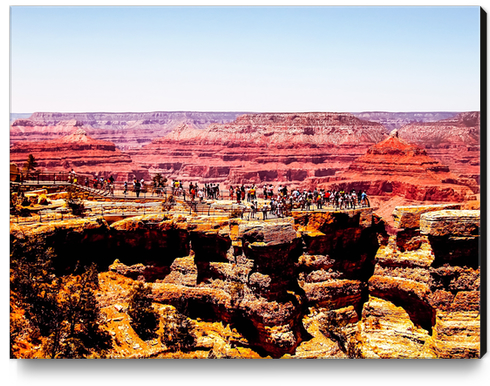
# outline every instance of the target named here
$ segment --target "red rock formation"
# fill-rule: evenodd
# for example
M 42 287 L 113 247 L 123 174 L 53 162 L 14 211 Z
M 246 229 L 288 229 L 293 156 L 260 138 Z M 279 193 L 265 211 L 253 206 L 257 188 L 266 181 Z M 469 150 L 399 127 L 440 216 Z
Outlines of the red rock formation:
M 11 144 L 19 142 L 25 142 L 46 141 L 56 139 L 71 134 L 75 129 L 82 128 L 86 131 L 91 131 L 90 127 L 86 125 L 81 121 L 73 120 L 67 120 L 54 123 L 48 123 L 40 121 L 35 121 L 28 119 L 17 119 L 12 124 L 10 128 L 10 140 Z
M 25 142 L 15 143 L 10 146 L 10 157 L 11 161 L 22 165 L 31 153 L 38 163 L 38 170 L 42 172 L 44 170 L 50 172 L 69 171 L 73 168 L 78 173 L 86 173 L 111 174 L 122 179 L 127 179 L 132 177 L 134 173 L 132 161 L 130 157 L 124 154 L 111 142 L 92 139 L 82 128 L 75 126 L 71 126 L 72 131 L 71 134 L 49 141 Z M 78 129 L 73 131 L 74 127 Z
M 480 167 L 480 112 L 466 112 L 456 115 L 455 117 L 434 122 L 416 123 L 404 126 L 399 131 L 399 135 L 410 142 L 423 147 L 427 150 L 428 155 L 441 161 L 450 167 L 452 172 L 461 177 L 475 180 L 479 185 Z
M 348 191 L 352 189 L 364 189 L 371 195 L 378 195 L 401 196 L 407 199 L 421 201 L 448 201 L 459 202 L 471 196 L 474 192 L 466 185 L 468 181 L 459 181 L 457 177 L 449 171 L 449 168 L 437 160 L 427 155 L 425 150 L 398 137 L 398 133 L 395 129 L 389 137 L 373 146 L 365 154 L 354 161 L 349 167 L 347 171 L 339 176 L 338 181 L 327 184 L 327 188 L 340 188 Z
M 424 207 L 398 207 L 394 214 L 397 219 L 398 232 L 389 239 L 387 244 L 380 247 L 377 253 L 374 273 L 369 280 L 370 301 L 364 305 L 360 335 L 362 357 L 377 358 L 381 357 L 472 358 L 480 356 L 480 278 L 478 242 L 480 223 L 480 212 L 471 210 L 439 210 L 444 208 L 436 205 Z M 388 329 L 391 337 L 386 334 L 386 324 L 393 312 L 394 306 L 403 308 L 395 324 Z M 398 352 L 390 352 L 392 343 L 404 341 L 410 335 L 412 343 Z M 385 343 L 381 347 L 373 343 L 381 340 Z M 373 322 L 379 326 L 372 329 Z
M 289 113 L 265 114 L 247 114 L 239 117 L 233 122 L 225 124 L 213 124 L 204 130 L 197 130 L 189 125 L 182 125 L 164 137 L 154 141 L 143 149 L 131 153 L 134 161 L 152 173 L 158 172 L 182 180 L 196 180 L 214 182 L 242 183 L 281 182 L 299 183 L 313 177 L 319 178 L 335 174 L 336 171 L 346 168 L 350 162 L 365 151 L 369 145 L 383 138 L 385 130 L 382 125 L 360 120 L 347 113 Z
M 384 223 L 368 209 L 349 212 L 293 212 L 293 217 L 270 222 L 213 217 L 184 216 L 170 213 L 134 217 L 109 225 L 100 218 L 23 225 L 11 224 L 10 238 L 17 251 L 30 238 L 42 236 L 43 249 L 51 247 L 57 274 L 71 273 L 76 267 L 96 262 L 100 273 L 96 302 L 103 308 L 113 345 L 107 355 L 113 357 L 238 357 L 251 358 L 261 356 L 304 358 L 474 358 L 480 355 L 480 272 L 478 259 L 479 211 L 441 210 L 450 206 L 396 208 L 398 234 L 388 237 L 384 231 Z M 168 318 L 168 312 L 178 310 L 189 318 L 197 336 L 195 344 L 186 351 L 172 353 L 162 337 L 169 326 L 159 328 L 156 339 L 144 341 L 133 332 L 127 311 L 129 295 L 134 279 L 148 282 L 150 297 L 162 323 Z M 42 357 L 43 353 L 32 344 L 32 329 L 15 335 L 14 352 L 25 357 Z M 26 322 L 21 303 L 13 301 L 11 311 L 16 328 Z

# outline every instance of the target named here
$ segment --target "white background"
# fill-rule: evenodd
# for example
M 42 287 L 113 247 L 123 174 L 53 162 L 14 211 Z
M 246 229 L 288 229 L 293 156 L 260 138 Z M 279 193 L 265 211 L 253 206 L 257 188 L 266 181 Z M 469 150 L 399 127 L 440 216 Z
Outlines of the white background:
M 291 360 L 191 360 L 59 360 L 9 360 L 8 258 L 7 183 L 2 190 L 3 203 L 0 207 L 2 214 L 2 287 L 3 313 L 1 334 L 2 340 L 1 375 L 0 382 L 4 385 L 90 385 L 111 384 L 136 386 L 144 383 L 186 385 L 230 384 L 271 385 L 353 385 L 427 385 L 434 384 L 446 386 L 488 384 L 490 379 L 490 355 L 480 360 Z M 1 57 L 4 69 L 3 84 L 3 143 L 2 181 L 7 181 L 8 135 L 9 110 L 8 79 L 9 58 L 8 54 L 9 40 L 9 7 L 4 2 L 1 8 L 3 53 Z M 423 2 L 407 1 L 397 3 L 383 1 L 374 3 L 365 1 L 292 3 L 281 1 L 269 1 L 265 3 L 241 1 L 234 4 L 247 5 L 431 5 L 479 5 L 490 11 L 489 0 L 478 3 L 463 4 L 453 1 L 432 1 L 428 4 Z M 201 1 L 165 3 L 152 1 L 135 4 L 118 1 L 105 1 L 103 5 L 159 5 L 167 4 L 180 5 L 227 5 L 233 2 L 211 2 Z M 88 2 L 52 1 L 48 3 L 32 0 L 25 2 L 11 0 L 9 5 L 101 5 Z

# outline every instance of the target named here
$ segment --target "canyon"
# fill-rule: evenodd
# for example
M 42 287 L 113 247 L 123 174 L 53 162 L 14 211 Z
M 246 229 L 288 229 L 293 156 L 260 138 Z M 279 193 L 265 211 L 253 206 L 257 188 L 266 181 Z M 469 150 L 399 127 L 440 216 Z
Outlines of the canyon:
M 202 129 L 206 128 L 210 123 L 226 123 L 234 120 L 246 112 L 223 112 L 158 111 L 154 112 L 143 112 L 111 113 L 107 112 L 93 113 L 67 113 L 45 112 L 10 114 L 10 142 L 50 140 L 69 133 L 62 127 L 71 124 L 70 122 L 78 122 L 93 138 L 105 140 L 115 143 L 120 149 L 126 149 L 134 147 L 140 147 L 166 134 L 183 123 Z M 414 112 L 410 113 L 390 112 L 363 112 L 351 114 L 360 119 L 379 123 L 386 127 L 387 131 L 412 123 L 423 122 L 432 122 L 453 117 L 458 113 L 450 112 Z
M 480 356 L 480 284 L 479 252 L 480 216 L 478 210 L 461 210 L 459 203 L 397 208 L 393 214 L 396 232 L 387 233 L 384 221 L 369 208 L 346 211 L 293 212 L 291 217 L 270 221 L 258 221 L 218 216 L 185 215 L 175 212 L 133 217 L 109 224 L 100 217 L 24 225 L 10 224 L 11 243 L 17 246 L 42 235 L 42 248 L 52 250 L 56 275 L 68 275 L 78 267 L 96 262 L 98 272 L 98 286 L 95 297 L 104 317 L 103 328 L 109 332 L 111 347 L 104 356 L 112 358 L 470 358 Z M 146 283 L 153 308 L 160 315 L 157 336 L 149 340 L 142 339 L 133 329 L 128 311 L 131 289 L 137 282 Z M 192 328 L 194 343 L 185 349 L 173 350 L 163 338 L 169 315 L 182 314 Z M 12 343 L 16 357 L 43 357 L 40 347 L 28 333 Z M 17 321 L 27 317 L 16 305 L 12 311 Z
M 350 113 L 230 113 L 226 116 L 178 114 L 173 116 L 156 113 L 38 114 L 12 122 L 10 159 L 21 167 L 30 153 L 37 159 L 39 171 L 63 172 L 72 169 L 81 174 L 113 175 L 119 182 L 137 177 L 150 181 L 155 174 L 185 182 L 220 183 L 224 190 L 230 185 L 249 184 L 297 187 L 303 189 L 367 190 L 370 207 L 341 210 L 291 210 L 285 216 L 262 220 L 236 215 L 236 204 L 229 200 L 203 203 L 209 215 L 199 214 L 179 198 L 172 206 L 162 202 L 164 198 L 102 197 L 84 192 L 86 214 L 68 216 L 63 185 L 25 194 L 53 201 L 53 213 L 38 204 L 28 219 L 11 216 L 10 242 L 13 252 L 31 254 L 33 239 L 51 264 L 63 290 L 55 296 L 59 304 L 88 266 L 95 262 L 94 304 L 100 309 L 99 327 L 105 332 L 111 346 L 103 350 L 93 349 L 88 357 L 127 358 L 478 358 L 480 354 L 480 143 L 480 114 L 475 112 L 447 115 L 429 114 L 421 119 L 443 118 L 437 121 L 405 123 L 417 117 L 408 113 L 396 117 L 377 112 L 363 117 L 388 122 L 397 129 L 390 132 L 382 123 L 364 120 Z M 11 357 L 42 358 L 53 337 L 40 334 L 16 289 L 11 287 Z M 147 290 L 147 300 L 158 319 L 152 339 L 139 335 L 130 312 L 135 287 Z M 134 210 L 150 199 L 156 214 L 134 214 Z M 179 346 L 171 336 L 185 327 L 189 342 Z M 126 211 L 131 214 L 109 218 L 107 213 Z
M 466 112 L 458 114 L 454 117 L 435 122 L 415 123 L 406 125 L 399 129 L 399 136 L 414 144 L 424 147 L 429 155 L 439 160 L 449 167 L 459 178 L 464 178 L 475 181 L 479 184 L 480 172 L 480 112 Z
M 418 146 L 411 144 L 399 137 L 399 132 L 395 128 L 387 138 L 370 147 L 365 154 L 355 160 L 346 170 L 335 177 L 329 178 L 330 183 L 317 185 L 330 190 L 341 190 L 348 191 L 361 189 L 366 191 L 369 195 L 380 196 L 398 196 L 409 200 L 422 201 L 462 202 L 479 192 L 479 184 L 474 180 L 462 179 L 451 173 L 449 167 L 428 155 L 426 150 Z
M 171 179 L 204 182 L 224 182 L 229 184 L 256 183 L 270 182 L 276 185 L 280 182 L 299 183 L 312 177 L 333 175 L 338 171 L 344 169 L 356 158 L 364 153 L 369 146 L 384 138 L 385 130 L 382 125 L 360 120 L 347 113 L 298 113 L 264 114 L 242 115 L 233 122 L 222 124 L 212 124 L 202 131 L 184 123 L 165 137 L 153 140 L 151 144 L 129 152 L 134 162 L 153 173 L 160 173 Z
M 18 119 L 13 122 L 10 131 L 12 161 L 17 162 L 24 148 L 33 148 L 40 154 L 43 142 L 68 136 L 80 128 L 92 139 L 111 142 L 127 156 L 131 158 L 132 166 L 120 175 L 123 180 L 134 177 L 149 179 L 157 173 L 179 180 L 233 184 L 252 183 L 293 184 L 307 187 L 314 183 L 325 182 L 346 172 L 352 162 L 365 154 L 369 147 L 385 139 L 388 133 L 386 127 L 377 122 L 361 120 L 351 113 L 265 113 L 253 114 L 231 113 L 156 112 L 150 113 L 35 113 L 28 119 Z M 409 120 L 427 120 L 449 115 L 451 113 L 389 113 L 375 112 L 357 114 L 386 123 L 386 119 L 399 119 L 399 137 L 426 150 L 427 154 L 451 169 L 453 182 L 465 180 L 467 185 L 479 185 L 479 124 L 479 112 L 462 113 L 434 122 L 419 122 L 402 125 Z M 45 156 L 51 158 L 50 167 L 69 169 L 80 165 L 75 148 L 63 150 L 53 146 L 53 154 Z M 90 172 L 99 173 L 98 163 L 92 162 Z M 49 153 L 52 143 L 48 142 L 42 151 Z M 107 174 L 107 168 L 101 165 L 100 174 Z M 76 159 L 70 164 L 71 155 Z
M 120 150 L 116 144 L 92 136 L 98 131 L 87 126 L 111 118 L 125 120 L 140 118 L 158 120 L 167 115 L 162 113 L 100 114 L 64 114 L 36 113 L 27 121 L 55 126 L 34 126 L 34 131 L 22 120 L 15 121 L 11 129 L 10 159 L 21 167 L 30 152 L 40 161 L 38 171 L 67 171 L 72 169 L 81 174 L 108 177 L 112 174 L 120 183 L 136 178 L 150 181 L 157 173 L 170 180 L 178 180 L 184 183 L 219 183 L 224 191 L 231 185 L 254 184 L 260 187 L 265 184 L 311 190 L 317 188 L 352 190 L 365 189 L 378 210 L 392 226 L 390 215 L 395 206 L 444 202 L 478 201 L 480 176 L 479 112 L 465 112 L 434 122 L 417 122 L 397 128 L 396 145 L 390 137 L 385 127 L 379 123 L 362 120 L 349 113 L 275 113 L 243 114 L 226 123 L 212 123 L 206 126 L 179 119 L 194 115 L 179 113 L 173 122 L 178 126 L 160 138 L 146 137 L 147 145 Z M 84 131 L 83 141 L 104 141 L 104 150 L 79 146 L 74 141 L 73 132 Z M 17 141 L 19 130 L 25 130 L 23 139 L 56 136 L 54 140 Z M 122 130 L 119 144 L 134 142 L 133 134 Z M 440 113 L 421 113 L 423 119 L 438 118 Z M 405 120 L 418 118 L 421 114 L 401 113 Z M 372 118 L 383 119 L 388 118 L 385 113 L 373 113 Z M 210 115 L 194 116 L 210 120 L 215 112 Z M 232 119 L 236 112 L 219 119 Z M 84 120 L 62 120 L 76 117 Z
M 358 118 L 383 124 L 387 128 L 388 132 L 410 124 L 415 124 L 423 122 L 433 122 L 454 117 L 458 113 L 454 112 L 393 112 L 375 111 L 373 112 L 353 112 L 352 114 Z

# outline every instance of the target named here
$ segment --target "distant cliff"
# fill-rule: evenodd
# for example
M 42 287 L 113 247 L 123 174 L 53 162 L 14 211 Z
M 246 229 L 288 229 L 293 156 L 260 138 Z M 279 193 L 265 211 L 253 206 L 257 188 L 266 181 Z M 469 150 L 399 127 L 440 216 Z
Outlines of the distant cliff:
M 457 112 L 392 112 L 376 111 L 374 112 L 365 112 L 351 113 L 356 117 L 361 119 L 380 123 L 390 130 L 397 129 L 408 124 L 420 122 L 432 122 L 453 117 L 456 116 Z
M 232 184 L 269 182 L 274 183 L 282 182 L 299 183 L 310 177 L 319 177 L 333 175 L 339 170 L 345 169 L 356 158 L 364 153 L 368 147 L 381 140 L 386 136 L 386 129 L 380 124 L 361 120 L 348 113 L 322 112 L 324 113 L 266 113 L 241 115 L 233 122 L 221 124 L 212 124 L 202 131 L 184 123 L 165 136 L 140 149 L 134 149 L 130 153 L 134 162 L 138 164 L 139 168 L 181 180 L 224 182 Z
M 232 112 L 156 111 L 154 112 L 96 112 L 74 113 L 38 112 L 31 114 L 11 114 L 11 142 L 53 139 L 60 135 L 66 135 L 67 133 L 60 134 L 57 126 L 66 124 L 63 122 L 76 120 L 83 125 L 88 134 L 94 138 L 113 142 L 121 149 L 140 147 L 149 143 L 154 139 L 162 137 L 184 122 L 198 129 L 203 129 L 212 123 L 221 124 L 230 122 L 243 115 L 242 121 L 251 117 L 246 112 Z M 379 123 L 386 127 L 387 131 L 414 123 L 432 122 L 455 117 L 458 112 L 358 112 L 351 115 L 362 120 Z M 290 119 L 298 114 L 260 113 L 259 117 L 282 115 Z M 300 113 L 301 116 L 322 114 L 326 113 Z M 292 119 L 293 123 L 298 122 L 298 119 Z
M 165 135 L 174 128 L 183 123 L 191 124 L 197 128 L 202 129 L 212 123 L 225 123 L 233 120 L 244 112 L 190 112 L 174 112 L 108 113 L 104 112 L 86 113 L 71 113 L 37 112 L 33 114 L 27 119 L 17 119 L 11 124 L 10 137 L 11 142 L 43 140 L 51 140 L 69 133 L 58 128 L 66 125 L 66 121 L 77 121 L 92 138 L 113 142 L 121 149 L 133 147 L 139 147 L 149 143 L 154 139 Z
M 399 130 L 400 137 L 410 142 L 426 148 L 429 155 L 440 160 L 451 168 L 451 170 L 462 177 L 473 179 L 479 183 L 480 167 L 480 112 L 475 111 L 460 113 L 453 117 L 435 122 L 431 122 L 415 123 L 404 126 Z

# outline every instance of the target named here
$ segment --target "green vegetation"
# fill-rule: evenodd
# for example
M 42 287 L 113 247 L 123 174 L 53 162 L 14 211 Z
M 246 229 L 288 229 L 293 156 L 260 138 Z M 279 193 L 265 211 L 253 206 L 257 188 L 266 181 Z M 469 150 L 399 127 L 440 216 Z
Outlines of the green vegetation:
M 35 172 L 35 170 L 38 165 L 37 161 L 36 161 L 34 156 L 31 154 L 29 154 L 27 159 L 25 163 L 24 164 L 24 173 L 26 176 L 30 174 L 32 172 L 30 171 Z
M 159 318 L 157 313 L 153 308 L 151 300 L 149 296 L 151 293 L 151 289 L 140 282 L 137 282 L 131 292 L 128 310 L 128 313 L 131 319 L 131 325 L 135 331 L 140 337 L 141 339 L 146 340 L 157 338 L 156 330 L 158 329 Z
M 99 308 L 95 298 L 95 292 L 98 287 L 98 275 L 95 264 L 85 268 L 83 273 L 76 275 L 56 276 L 52 262 L 55 254 L 52 248 L 46 248 L 45 240 L 41 237 L 35 237 L 22 242 L 16 241 L 12 242 L 10 273 L 11 283 L 11 302 L 25 311 L 25 319 L 17 319 L 15 323 L 11 323 L 11 357 L 15 357 L 13 348 L 17 341 L 22 341 L 27 336 L 40 346 L 44 357 L 49 358 L 81 358 L 93 356 L 103 356 L 106 350 L 110 348 L 110 338 L 107 332 L 101 329 L 102 322 Z

